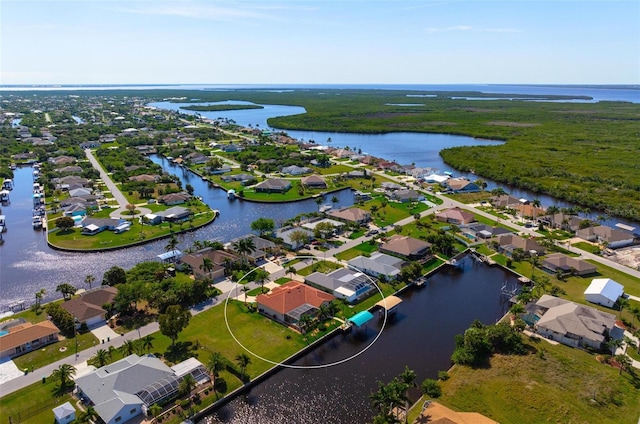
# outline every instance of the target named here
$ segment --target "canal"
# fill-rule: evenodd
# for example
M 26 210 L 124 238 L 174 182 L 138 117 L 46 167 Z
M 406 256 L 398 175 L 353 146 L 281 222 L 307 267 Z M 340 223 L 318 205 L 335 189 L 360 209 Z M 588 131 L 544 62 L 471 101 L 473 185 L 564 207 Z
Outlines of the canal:
M 438 371 L 450 369 L 450 357 L 454 347 L 454 336 L 463 332 L 476 319 L 486 324 L 493 324 L 507 311 L 507 304 L 501 296 L 502 285 L 507 282 L 508 287 L 516 287 L 517 280 L 514 275 L 500 267 L 492 267 L 476 261 L 468 254 L 462 261 L 463 268 L 446 267 L 430 277 L 424 287 L 407 290 L 399 296 L 403 299 L 395 318 L 390 318 L 377 342 L 356 358 L 332 367 L 316 369 L 283 369 L 202 420 L 205 423 L 317 423 L 347 424 L 371 422 L 374 412 L 370 405 L 369 394 L 377 389 L 377 381 L 388 382 L 408 367 L 416 372 L 418 385 L 426 378 L 437 378 Z M 351 333 L 337 336 L 293 363 L 299 366 L 314 366 L 339 361 L 357 353 L 372 342 L 383 322 L 377 317 L 367 324 L 366 330 L 355 330 Z M 420 393 L 415 389 L 409 396 L 415 401 Z M 252 356 L 254 362 L 260 360 Z

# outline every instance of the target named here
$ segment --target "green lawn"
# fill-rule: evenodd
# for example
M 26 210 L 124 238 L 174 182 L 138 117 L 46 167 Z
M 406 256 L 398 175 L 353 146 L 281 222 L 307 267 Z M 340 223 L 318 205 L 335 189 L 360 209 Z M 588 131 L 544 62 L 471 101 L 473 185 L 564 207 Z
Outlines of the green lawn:
M 308 266 L 297 271 L 297 275 L 298 274 L 302 276 L 307 276 L 314 272 L 327 273 L 343 267 L 341 265 L 331 261 L 318 261 L 309 266 Z
M 31 373 L 32 367 L 35 373 L 41 367 L 67 357 L 71 357 L 75 354 L 76 338 L 66 338 L 56 343 L 51 344 L 39 349 L 20 356 L 13 360 L 16 365 L 19 369 L 28 369 Z M 78 351 L 90 348 L 100 341 L 90 332 L 77 335 Z
M 634 277 L 630 275 L 607 266 L 599 263 L 593 260 L 588 260 L 586 261 L 596 265 L 598 273 L 602 276 L 610 278 L 623 285 L 625 292 L 636 296 L 640 296 L 640 279 Z
M 336 256 L 337 259 L 344 260 L 349 260 L 361 255 L 367 255 L 377 250 L 378 247 L 376 243 L 370 245 L 370 242 L 366 241 L 354 247 L 339 253 Z
M 54 393 L 59 385 L 57 381 L 48 378 L 45 384 L 38 382 L 5 396 L 0 399 L 0 422 L 4 424 L 9 423 L 31 424 L 54 423 L 53 408 L 69 401 L 75 406 L 74 400 L 68 392 L 58 397 Z
M 520 356 L 495 355 L 490 361 L 490 366 L 475 369 L 457 365 L 450 373 L 451 379 L 442 383 L 443 395 L 438 401 L 456 410 L 479 412 L 504 424 L 513 423 L 518 424 L 552 422 L 572 423 L 635 424 L 640 413 L 640 382 L 631 378 L 626 372 L 620 377 L 618 369 L 599 363 L 592 354 L 561 345 L 553 346 L 544 341 L 527 342 L 532 354 Z M 544 348 L 544 356 L 533 353 Z
M 597 254 L 601 253 L 600 252 L 600 248 L 597 246 L 587 242 L 578 242 L 573 244 L 572 245 L 572 246 L 590 253 Z

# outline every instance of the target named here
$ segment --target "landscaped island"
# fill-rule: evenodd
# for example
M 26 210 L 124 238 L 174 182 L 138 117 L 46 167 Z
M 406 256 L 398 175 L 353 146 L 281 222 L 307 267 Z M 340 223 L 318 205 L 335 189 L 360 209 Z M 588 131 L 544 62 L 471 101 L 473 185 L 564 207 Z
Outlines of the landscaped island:
M 181 109 L 196 111 L 225 111 L 234 110 L 257 109 L 263 109 L 264 107 L 260 105 L 244 104 L 219 104 L 217 105 L 199 105 L 185 106 L 181 106 Z

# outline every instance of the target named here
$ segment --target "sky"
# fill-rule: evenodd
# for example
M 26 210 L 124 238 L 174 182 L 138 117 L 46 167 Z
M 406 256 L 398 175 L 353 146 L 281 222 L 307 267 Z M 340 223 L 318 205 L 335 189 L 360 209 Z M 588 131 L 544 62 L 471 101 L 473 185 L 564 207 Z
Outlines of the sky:
M 585 1 L 399 0 L 327 0 L 319 1 L 285 0 L 224 1 L 214 0 L 122 0 L 0 0 L 0 84 L 466 84 L 640 84 L 640 1 L 630 0 Z

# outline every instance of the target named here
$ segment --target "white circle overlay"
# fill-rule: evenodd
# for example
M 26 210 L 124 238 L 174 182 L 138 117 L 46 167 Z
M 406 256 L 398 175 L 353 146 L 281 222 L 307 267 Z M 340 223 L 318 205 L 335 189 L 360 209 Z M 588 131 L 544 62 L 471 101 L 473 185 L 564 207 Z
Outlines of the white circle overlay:
M 346 358 L 326 364 L 312 365 L 293 365 L 282 362 L 277 362 L 263 357 L 250 350 L 240 342 L 231 329 L 228 321 L 227 310 L 227 306 L 232 292 L 237 291 L 240 282 L 260 267 L 256 267 L 247 273 L 235 284 L 233 289 L 229 291 L 224 306 L 224 317 L 226 326 L 229 332 L 236 343 L 246 351 L 257 358 L 276 366 L 280 366 L 285 368 L 298 369 L 318 369 L 327 368 L 345 363 L 359 356 L 369 349 L 380 337 L 386 325 L 388 317 L 388 312 L 385 307 L 385 311 L 382 326 L 374 339 L 368 345 L 358 352 Z M 384 301 L 385 298 L 381 289 L 373 279 L 367 275 L 363 273 L 376 288 Z M 313 256 L 297 256 L 291 260 L 300 259 L 314 259 L 318 260 L 320 258 Z M 347 264 L 347 267 L 356 271 L 361 272 L 360 270 Z

